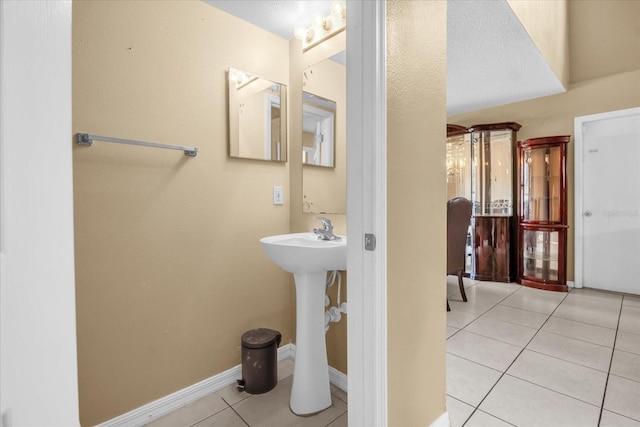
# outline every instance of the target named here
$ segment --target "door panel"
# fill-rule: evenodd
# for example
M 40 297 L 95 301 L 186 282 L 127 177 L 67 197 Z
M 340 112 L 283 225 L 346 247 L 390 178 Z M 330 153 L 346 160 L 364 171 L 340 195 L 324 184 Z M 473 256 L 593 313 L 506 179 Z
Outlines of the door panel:
M 576 155 L 576 159 L 582 158 L 582 212 L 575 213 L 582 216 L 582 286 L 636 294 L 640 294 L 640 282 L 635 279 L 637 272 L 637 264 L 640 260 L 640 166 L 640 113 L 633 115 L 584 122 L 582 126 L 582 143 L 581 156 Z

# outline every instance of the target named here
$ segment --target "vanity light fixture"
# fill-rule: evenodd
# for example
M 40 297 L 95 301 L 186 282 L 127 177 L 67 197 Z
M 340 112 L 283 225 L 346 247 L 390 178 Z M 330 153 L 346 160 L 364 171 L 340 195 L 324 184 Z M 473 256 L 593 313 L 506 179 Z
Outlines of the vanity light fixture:
M 302 41 L 303 52 L 338 34 L 346 29 L 346 9 L 343 0 L 335 0 L 331 7 L 331 13 L 325 17 L 319 14 L 314 16 L 310 27 L 298 26 L 294 29 L 294 36 Z

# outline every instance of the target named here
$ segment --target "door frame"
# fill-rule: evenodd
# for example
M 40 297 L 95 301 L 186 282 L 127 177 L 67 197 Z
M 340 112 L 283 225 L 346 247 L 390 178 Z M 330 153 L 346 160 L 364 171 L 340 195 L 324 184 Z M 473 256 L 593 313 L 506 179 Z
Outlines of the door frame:
M 574 120 L 574 192 L 574 225 L 575 229 L 574 236 L 574 280 L 576 288 L 583 288 L 583 246 L 584 236 L 583 229 L 584 223 L 582 214 L 584 210 L 583 199 L 583 179 L 584 175 L 583 163 L 584 127 L 587 123 L 592 122 L 625 117 L 635 115 L 640 115 L 640 107 L 607 112 L 577 117 Z
M 387 426 L 387 292 L 386 215 L 386 0 L 374 1 L 348 0 L 347 67 L 347 163 L 347 193 L 348 277 L 347 298 L 349 302 L 348 341 L 348 424 L 352 426 Z M 365 233 L 374 235 L 377 242 L 374 250 L 365 250 Z

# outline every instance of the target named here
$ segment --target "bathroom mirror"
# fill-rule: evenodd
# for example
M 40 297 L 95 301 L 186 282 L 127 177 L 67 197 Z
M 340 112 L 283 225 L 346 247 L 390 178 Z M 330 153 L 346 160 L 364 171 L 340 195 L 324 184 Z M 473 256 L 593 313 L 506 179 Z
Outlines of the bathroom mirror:
M 302 149 L 302 158 L 303 164 L 324 167 L 335 167 L 335 124 L 336 102 L 305 91 L 303 94 L 303 126 Z
M 303 212 L 318 214 L 346 214 L 346 66 L 334 57 L 321 61 L 302 70 L 303 96 L 303 124 L 302 147 L 303 180 Z
M 229 129 L 229 153 L 231 157 L 282 162 L 287 160 L 286 86 L 234 68 L 228 68 L 228 107 Z

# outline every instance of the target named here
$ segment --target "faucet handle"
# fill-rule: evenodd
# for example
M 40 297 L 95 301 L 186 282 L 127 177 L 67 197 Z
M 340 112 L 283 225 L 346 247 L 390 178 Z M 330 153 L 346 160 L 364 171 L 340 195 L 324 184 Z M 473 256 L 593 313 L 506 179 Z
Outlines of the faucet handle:
M 322 222 L 324 230 L 327 231 L 331 232 L 333 230 L 333 226 L 332 225 L 331 220 L 325 217 L 319 216 L 314 216 L 314 219 L 320 220 Z

